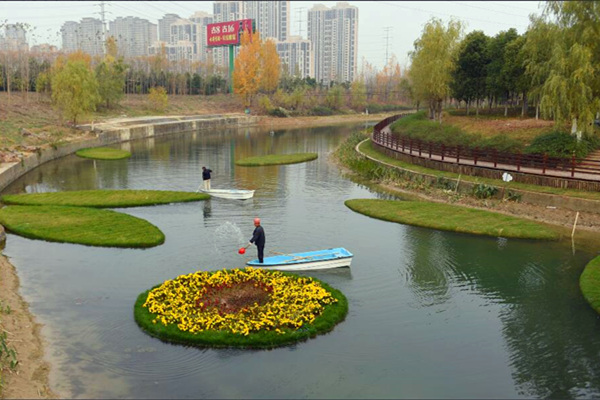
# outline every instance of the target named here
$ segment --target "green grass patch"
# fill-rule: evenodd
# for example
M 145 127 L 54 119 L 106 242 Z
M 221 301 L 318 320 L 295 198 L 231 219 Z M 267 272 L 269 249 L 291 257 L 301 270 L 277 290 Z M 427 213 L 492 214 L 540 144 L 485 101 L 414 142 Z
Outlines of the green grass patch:
M 235 161 L 238 166 L 263 166 L 274 165 L 291 164 L 304 162 L 314 160 L 318 158 L 317 153 L 298 153 L 294 154 L 272 155 L 251 157 Z
M 160 323 L 151 322 L 158 316 L 143 306 L 151 289 L 146 291 L 139 295 L 134 306 L 134 318 L 141 328 L 150 335 L 158 338 L 164 341 L 200 347 L 224 348 L 228 347 L 245 348 L 271 348 L 283 346 L 306 340 L 311 337 L 331 331 L 335 325 L 344 319 L 348 311 L 348 302 L 342 292 L 317 279 L 312 278 L 333 295 L 338 301 L 326 307 L 321 315 L 316 318 L 312 324 L 305 325 L 296 330 L 285 329 L 283 334 L 279 334 L 274 331 L 266 331 L 252 332 L 246 336 L 226 331 L 220 331 L 212 330 L 193 333 L 180 330 L 175 324 L 164 325 Z M 283 275 L 296 276 L 285 272 Z
M 447 231 L 498 237 L 527 239 L 556 240 L 560 237 L 558 231 L 547 225 L 497 213 L 481 210 L 440 203 L 409 201 L 398 201 L 367 199 L 346 200 L 345 205 L 354 211 L 375 218 L 387 221 Z
M 581 290 L 584 297 L 596 312 L 600 313 L 600 256 L 590 261 L 586 266 L 579 280 Z
M 145 206 L 181 202 L 200 201 L 210 198 L 209 194 L 201 193 L 170 191 L 140 190 L 89 190 L 87 191 L 75 191 L 6 195 L 2 196 L 0 199 L 3 203 L 10 205 L 49 205 L 83 207 L 106 208 L 115 208 Z
M 128 151 L 119 149 L 103 147 L 98 147 L 96 148 L 87 148 L 79 150 L 75 153 L 78 156 L 84 158 L 96 159 L 105 160 L 116 160 L 123 159 L 131 157 L 131 153 Z
M 8 231 L 27 238 L 44 240 L 54 242 L 62 242 L 105 247 L 146 248 L 156 246 L 163 243 L 165 239 L 164 235 L 157 227 L 142 219 L 125 214 L 109 210 L 101 210 L 93 208 L 79 207 L 47 206 L 9 206 L 0 209 L 0 222 Z

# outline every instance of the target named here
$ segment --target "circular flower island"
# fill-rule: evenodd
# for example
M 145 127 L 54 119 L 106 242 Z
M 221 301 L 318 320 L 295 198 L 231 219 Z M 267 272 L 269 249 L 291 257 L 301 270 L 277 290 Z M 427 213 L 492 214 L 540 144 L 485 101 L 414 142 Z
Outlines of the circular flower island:
M 270 348 L 291 344 L 329 331 L 346 316 L 348 309 L 347 300 L 341 292 L 314 278 L 261 269 L 246 268 L 208 272 L 197 272 L 177 277 L 139 295 L 134 308 L 135 319 L 142 329 L 151 335 L 166 341 L 204 347 Z

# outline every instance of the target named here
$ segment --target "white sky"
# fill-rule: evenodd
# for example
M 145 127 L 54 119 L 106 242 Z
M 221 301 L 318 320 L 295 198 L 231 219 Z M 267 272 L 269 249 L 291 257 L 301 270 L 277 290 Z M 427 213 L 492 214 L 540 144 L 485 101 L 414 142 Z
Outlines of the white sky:
M 420 35 L 424 24 L 434 16 L 446 22 L 452 17 L 466 23 L 465 34 L 474 30 L 481 30 L 490 36 L 513 27 L 521 34 L 527 30 L 530 14 L 541 14 L 544 3 L 535 1 L 380 1 L 346 1 L 350 4 L 359 7 L 359 20 L 358 63 L 359 69 L 363 58 L 380 69 L 386 62 L 386 48 L 388 57 L 393 53 L 404 67 L 408 62 L 408 52 L 413 49 L 413 43 Z M 0 23 L 27 23 L 35 27 L 28 37 L 30 45 L 45 43 L 61 46 L 60 27 L 66 20 L 77 21 L 85 17 L 99 17 L 100 7 L 100 0 L 90 1 L 0 1 Z M 155 23 L 166 13 L 175 13 L 185 18 L 197 11 L 213 12 L 213 1 L 106 1 L 107 22 L 119 16 L 135 16 L 147 19 Z M 291 34 L 306 36 L 307 11 L 315 4 L 323 4 L 329 7 L 335 5 L 337 1 L 295 1 L 291 0 Z

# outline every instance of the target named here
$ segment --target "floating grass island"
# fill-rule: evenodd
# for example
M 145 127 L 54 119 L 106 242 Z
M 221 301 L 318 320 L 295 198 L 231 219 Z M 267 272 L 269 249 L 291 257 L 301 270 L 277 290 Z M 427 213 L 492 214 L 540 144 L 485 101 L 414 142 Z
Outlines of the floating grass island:
M 108 247 L 144 248 L 156 246 L 164 242 L 165 236 L 157 227 L 142 219 L 113 211 L 82 207 L 44 206 L 9 206 L 0 209 L 0 222 L 8 231 L 24 237 L 49 241 Z
M 13 205 L 53 205 L 83 207 L 108 208 L 114 208 L 144 206 L 181 202 L 198 201 L 205 200 L 211 197 L 208 194 L 187 192 L 169 191 L 141 190 L 90 190 L 86 191 L 75 191 L 59 192 L 5 195 L 0 198 L 4 204 Z
M 128 151 L 119 149 L 103 147 L 99 147 L 95 148 L 87 148 L 79 150 L 75 153 L 78 156 L 84 158 L 104 160 L 116 160 L 123 159 L 131 157 L 131 153 Z
M 580 288 L 584 297 L 596 312 L 600 313 L 600 256 L 590 261 L 586 266 L 580 278 Z
M 558 230 L 548 225 L 502 214 L 481 210 L 440 203 L 413 201 L 397 201 L 370 199 L 354 199 L 345 201 L 345 205 L 354 211 L 375 218 L 387 221 L 447 231 L 498 237 L 528 239 L 551 240 L 558 240 L 560 236 Z
M 297 153 L 295 154 L 271 155 L 251 157 L 235 161 L 238 166 L 261 166 L 278 165 L 299 163 L 314 160 L 318 158 L 317 153 Z
M 347 300 L 341 292 L 314 278 L 261 269 L 246 268 L 208 272 L 196 272 L 169 280 L 139 295 L 134 307 L 135 319 L 142 329 L 151 335 L 165 341 L 202 347 L 271 348 L 291 344 L 329 331 L 346 316 L 348 309 Z

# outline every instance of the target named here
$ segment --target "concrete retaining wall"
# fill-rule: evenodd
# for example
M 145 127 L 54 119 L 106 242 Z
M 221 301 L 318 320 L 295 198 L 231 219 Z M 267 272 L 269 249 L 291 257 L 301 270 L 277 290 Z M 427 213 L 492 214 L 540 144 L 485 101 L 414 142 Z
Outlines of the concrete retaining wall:
M 55 147 L 49 146 L 45 148 L 41 148 L 39 152 L 23 158 L 21 162 L 13 163 L 5 163 L 0 165 L 0 191 L 21 176 L 42 164 L 73 153 L 83 148 L 96 147 L 134 140 L 156 137 L 188 131 L 194 131 L 221 126 L 229 127 L 253 125 L 258 122 L 258 117 L 250 116 L 219 116 L 193 119 L 187 118 L 183 121 L 179 120 L 173 121 L 159 122 L 123 127 L 97 132 L 95 138 L 61 144 Z

